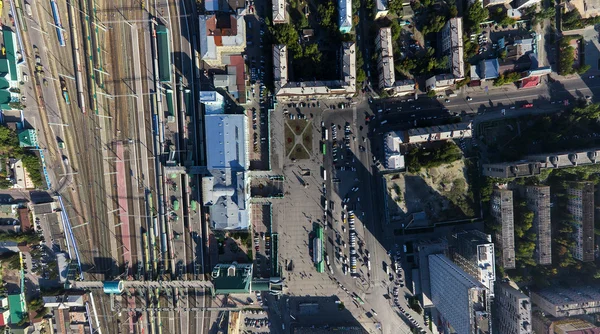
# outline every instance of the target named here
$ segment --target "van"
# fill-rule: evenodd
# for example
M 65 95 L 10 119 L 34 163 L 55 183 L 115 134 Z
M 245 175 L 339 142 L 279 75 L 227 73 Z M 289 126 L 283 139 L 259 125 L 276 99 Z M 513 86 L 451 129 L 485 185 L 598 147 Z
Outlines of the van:
M 32 11 L 31 7 L 29 3 L 25 3 L 25 8 L 28 15 L 28 16 L 32 17 L 33 15 L 32 16 Z

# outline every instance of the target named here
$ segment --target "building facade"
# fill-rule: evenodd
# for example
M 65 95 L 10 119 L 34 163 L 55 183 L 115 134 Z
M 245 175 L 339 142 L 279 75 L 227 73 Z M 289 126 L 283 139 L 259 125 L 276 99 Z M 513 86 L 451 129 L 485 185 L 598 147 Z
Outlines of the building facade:
M 528 186 L 526 189 L 527 208 L 532 211 L 534 215 L 533 222 L 533 228 L 536 235 L 536 241 L 534 253 L 534 259 L 537 264 L 542 265 L 549 265 L 552 263 L 551 244 L 551 228 L 550 205 L 550 186 Z
M 433 304 L 443 319 L 435 319 L 433 323 L 447 323 L 459 334 L 490 333 L 490 328 L 489 303 L 488 290 L 480 283 L 451 261 L 446 256 L 439 254 L 428 255 L 429 263 L 430 284 L 431 292 L 431 299 Z
M 499 250 L 501 254 L 499 258 L 501 262 L 501 266 L 505 269 L 514 269 L 516 265 L 515 260 L 515 249 L 514 226 L 514 214 L 513 191 L 505 189 L 495 189 L 492 194 L 491 201 L 491 212 L 496 224 L 500 226 L 500 228 L 495 237 L 496 241 L 496 246 Z
M 525 294 L 505 283 L 496 284 L 496 292 L 494 302 L 496 307 L 495 312 L 495 321 L 500 334 L 532 334 L 532 311 L 530 298 Z
M 572 218 L 573 230 L 573 237 L 575 244 L 571 251 L 574 258 L 584 262 L 594 261 L 594 252 L 595 248 L 594 241 L 594 213 L 595 209 L 594 202 L 594 184 L 591 182 L 577 182 L 570 184 L 568 191 L 567 208 Z
M 453 261 L 466 272 L 488 289 L 488 296 L 494 297 L 494 286 L 496 278 L 495 273 L 495 258 L 494 247 L 491 236 L 477 230 L 460 231 L 452 236 L 451 251 Z

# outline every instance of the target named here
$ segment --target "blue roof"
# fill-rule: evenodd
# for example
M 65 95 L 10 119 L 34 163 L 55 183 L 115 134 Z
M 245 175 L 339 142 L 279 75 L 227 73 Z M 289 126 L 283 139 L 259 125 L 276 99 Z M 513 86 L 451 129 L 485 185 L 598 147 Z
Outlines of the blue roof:
M 499 63 L 497 58 L 493 59 L 490 59 L 484 60 L 482 65 L 483 67 L 481 71 L 483 75 L 483 79 L 494 79 L 498 77 L 499 75 Z
M 230 168 L 235 171 L 247 170 L 246 157 L 246 147 L 247 143 L 246 132 L 247 119 L 245 115 L 241 114 L 237 115 L 229 114 L 214 114 L 205 116 L 205 123 L 207 155 L 207 170 Z

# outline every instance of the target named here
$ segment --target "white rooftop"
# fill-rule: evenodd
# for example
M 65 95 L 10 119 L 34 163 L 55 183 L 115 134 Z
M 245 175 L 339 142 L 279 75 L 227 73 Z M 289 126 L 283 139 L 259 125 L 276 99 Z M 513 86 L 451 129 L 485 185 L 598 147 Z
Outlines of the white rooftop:
M 215 91 L 200 91 L 200 102 L 205 105 L 205 115 L 218 114 L 224 114 L 224 100 L 223 96 L 219 93 Z
M 205 131 L 207 154 L 207 170 L 230 168 L 236 171 L 242 170 L 246 170 L 248 165 L 247 160 L 247 140 L 246 127 L 247 121 L 245 115 L 220 114 L 214 114 L 205 116 Z
M 351 30 L 352 26 L 352 0 L 338 0 L 339 20 L 339 29 L 343 32 L 347 32 Z
M 272 3 L 272 11 L 273 23 L 282 23 L 286 22 L 286 1 L 284 0 L 273 0 Z
M 206 176 L 202 178 L 202 192 L 204 205 L 208 207 L 210 220 L 210 224 L 213 229 L 222 230 L 248 229 L 250 221 L 250 209 L 249 202 L 250 198 L 249 183 L 249 175 L 244 171 L 234 171 L 231 169 L 216 169 L 210 171 L 211 176 Z

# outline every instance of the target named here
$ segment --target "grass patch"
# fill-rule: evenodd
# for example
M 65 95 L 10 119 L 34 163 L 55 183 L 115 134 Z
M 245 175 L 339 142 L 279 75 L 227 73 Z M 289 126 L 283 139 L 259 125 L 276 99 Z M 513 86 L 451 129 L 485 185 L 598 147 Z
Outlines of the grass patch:
M 286 124 L 284 128 L 285 151 L 287 157 L 288 156 L 289 156 L 295 144 L 295 136 L 291 128 Z
M 291 155 L 290 154 L 290 159 L 295 160 L 309 159 L 311 157 L 310 156 L 309 152 L 306 151 L 302 145 L 296 145 L 293 149 Z
M 297 120 L 287 120 L 286 122 L 295 135 L 301 135 L 305 128 L 308 124 L 308 120 L 299 119 L 295 119 Z
M 307 126 L 302 136 L 302 142 L 306 150 L 308 151 L 309 155 L 312 154 L 313 146 L 313 127 L 309 125 L 310 126 Z

